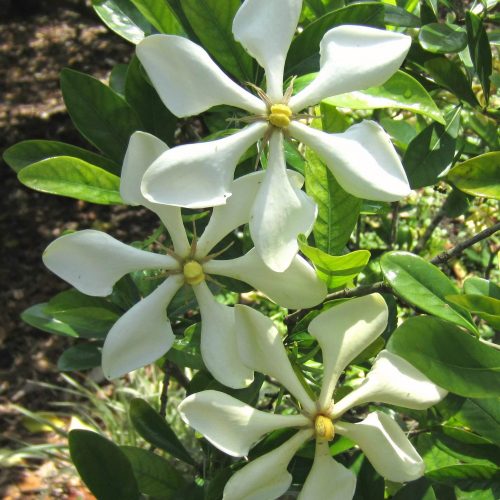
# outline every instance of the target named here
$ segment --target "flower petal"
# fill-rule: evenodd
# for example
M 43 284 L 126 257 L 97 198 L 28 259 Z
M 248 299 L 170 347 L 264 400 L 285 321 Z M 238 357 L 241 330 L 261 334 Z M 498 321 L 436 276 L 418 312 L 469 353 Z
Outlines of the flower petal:
M 271 137 L 269 147 L 269 160 L 265 178 L 255 200 L 250 221 L 250 233 L 256 249 L 262 259 L 271 270 L 279 272 L 284 271 L 291 263 L 298 250 L 297 238 L 300 233 L 309 234 L 313 227 L 317 212 L 317 207 L 313 200 L 302 191 L 291 184 L 286 172 L 282 133 L 274 132 Z
M 315 404 L 309 396 L 294 372 L 286 353 L 280 334 L 272 321 L 259 312 L 247 306 L 237 305 L 235 307 L 237 345 L 241 358 L 246 365 L 254 370 L 274 378 L 287 388 L 290 393 L 294 395 L 308 413 L 313 414 L 316 410 Z
M 235 168 L 239 159 L 248 148 L 262 137 L 267 126 L 263 121 L 251 125 L 232 135 L 218 140 L 178 146 L 164 153 L 154 162 L 143 177 L 142 190 L 143 195 L 150 201 L 157 203 L 194 208 L 201 208 L 224 204 L 231 194 L 230 190 Z
M 218 303 L 204 281 L 198 285 L 194 286 L 193 289 L 199 304 L 202 321 L 201 332 L 201 352 L 205 365 L 217 381 L 231 388 L 244 388 L 253 381 L 253 370 L 245 365 L 239 355 L 236 339 L 235 326 L 235 313 L 234 308 Z
M 346 132 L 339 134 L 329 134 L 312 128 L 295 121 L 288 127 L 291 134 L 315 151 L 325 163 L 345 191 L 360 198 L 382 201 L 397 201 L 408 195 L 411 190 L 404 169 L 387 133 L 376 122 L 366 120 L 349 128 Z
M 313 307 L 322 301 L 325 297 L 327 292 L 326 285 L 318 277 L 314 269 L 301 257 L 296 254 L 291 264 L 284 272 L 278 273 L 269 269 L 258 255 L 255 249 L 251 249 L 248 253 L 236 259 L 226 260 L 214 260 L 206 263 L 204 267 L 209 274 L 219 274 L 243 281 L 266 294 L 269 298 L 283 307 L 296 309 Z
M 302 415 L 279 415 L 260 411 L 222 392 L 211 390 L 207 390 L 191 395 L 182 401 L 178 408 L 183 420 L 189 425 L 205 436 L 207 440 L 223 452 L 232 456 L 246 456 L 252 446 L 266 434 L 277 429 L 293 427 L 303 427 L 311 424 L 310 420 Z
M 102 366 L 105 376 L 110 379 L 116 378 L 155 361 L 167 352 L 173 344 L 175 338 L 166 314 L 166 309 L 175 294 L 182 285 L 183 280 L 181 276 L 171 276 L 152 293 L 132 307 L 115 323 L 106 337 L 102 351 Z
M 355 424 L 343 422 L 337 422 L 334 427 L 338 433 L 347 437 L 357 443 L 377 472 L 385 478 L 395 482 L 403 482 L 415 480 L 424 475 L 425 465 L 420 456 L 397 423 L 389 416 L 380 412 L 373 412 L 361 422 Z
M 371 369 L 363 383 L 341 400 L 335 404 L 332 417 L 337 418 L 352 407 L 374 401 L 419 410 L 426 409 L 439 402 L 447 395 L 447 391 L 437 386 L 406 360 L 384 349 L 378 355 Z
M 319 402 L 320 408 L 328 408 L 337 381 L 344 368 L 382 333 L 387 325 L 388 317 L 388 307 L 380 294 L 372 294 L 366 296 L 352 299 L 342 303 L 322 313 L 311 321 L 308 330 L 317 339 L 322 351 L 324 366 L 323 384 Z
M 329 447 L 327 443 L 317 441 L 313 464 L 298 498 L 300 500 L 315 500 L 328 498 L 330 500 L 352 500 L 356 487 L 356 477 L 354 473 L 336 461 L 331 457 Z
M 320 72 L 313 82 L 290 100 L 290 106 L 295 113 L 309 106 L 317 104 L 322 100 L 328 97 L 358 90 L 366 89 L 373 86 L 381 85 L 397 71 L 407 54 L 411 44 L 411 37 L 392 31 L 388 31 L 362 26 L 344 25 L 329 30 L 324 36 L 320 44 Z
M 48 246 L 43 255 L 43 262 L 51 271 L 83 293 L 95 296 L 108 296 L 112 291 L 113 285 L 124 275 L 135 270 L 150 269 L 174 269 L 178 267 L 178 263 L 170 256 L 156 254 L 140 250 L 120 242 L 107 234 L 96 230 L 84 230 L 65 235 L 57 239 Z
M 299 20 L 302 4 L 302 0 L 245 0 L 234 18 L 233 25 L 233 33 L 236 40 L 240 42 L 247 51 L 265 70 L 267 82 L 267 94 L 275 104 L 283 99 L 283 76 L 286 57 L 289 48 Z
M 292 476 L 287 470 L 288 464 L 302 444 L 313 435 L 313 430 L 301 430 L 280 446 L 272 451 L 255 459 L 246 465 L 230 478 L 224 489 L 223 500 L 271 500 L 279 497 L 286 492 L 292 481 Z
M 146 38 L 138 44 L 136 50 L 138 58 L 145 69 L 160 97 L 169 110 L 178 117 L 184 117 L 198 114 L 214 106 L 224 104 L 244 109 L 255 114 L 261 114 L 266 112 L 266 107 L 262 101 L 232 81 L 215 63 L 203 48 L 187 39 L 172 35 L 154 35 Z

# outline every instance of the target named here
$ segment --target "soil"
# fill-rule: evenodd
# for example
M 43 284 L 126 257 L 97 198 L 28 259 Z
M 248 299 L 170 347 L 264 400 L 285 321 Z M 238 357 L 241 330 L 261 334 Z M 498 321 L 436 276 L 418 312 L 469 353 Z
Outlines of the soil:
M 145 211 L 120 206 L 112 207 L 94 205 L 71 199 L 38 193 L 22 186 L 14 173 L 4 162 L 0 161 L 0 375 L 0 418 L 2 433 L 0 449 L 14 449 L 19 441 L 41 443 L 56 438 L 50 434 L 33 435 L 22 426 L 20 414 L 12 405 L 19 405 L 33 411 L 50 410 L 50 401 L 62 397 L 33 384 L 37 381 L 60 383 L 55 365 L 61 352 L 71 344 L 70 340 L 40 332 L 22 322 L 20 315 L 23 310 L 34 304 L 46 301 L 58 291 L 69 287 L 43 267 L 41 256 L 44 248 L 65 229 L 100 228 L 125 241 L 133 241 L 135 236 L 143 237 L 155 224 Z M 104 27 L 94 12 L 84 0 L 0 0 L 0 152 L 20 141 L 28 139 L 57 140 L 92 149 L 78 134 L 66 113 L 59 86 L 59 73 L 63 67 L 69 67 L 95 76 L 104 81 L 116 63 L 128 62 L 135 48 Z M 0 498 L 92 498 L 68 466 L 65 472 L 57 462 L 36 462 L 24 461 L 20 467 L 0 468 Z

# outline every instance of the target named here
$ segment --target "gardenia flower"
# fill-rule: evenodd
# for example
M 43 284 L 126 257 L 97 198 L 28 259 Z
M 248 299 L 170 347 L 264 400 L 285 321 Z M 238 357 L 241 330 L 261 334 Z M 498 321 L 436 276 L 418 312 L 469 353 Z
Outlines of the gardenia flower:
M 291 183 L 286 173 L 283 143 L 283 135 L 290 136 L 312 148 L 326 164 L 343 188 L 355 196 L 372 200 L 395 201 L 407 195 L 410 189 L 404 170 L 389 137 L 378 124 L 372 121 L 364 121 L 339 134 L 330 134 L 311 128 L 300 122 L 302 110 L 330 96 L 363 89 L 384 83 L 399 68 L 410 47 L 411 38 L 402 34 L 367 27 L 347 25 L 333 28 L 324 35 L 320 45 L 320 71 L 310 85 L 292 97 L 293 84 L 283 93 L 283 82 L 285 59 L 298 23 L 302 0 L 245 0 L 235 16 L 233 23 L 233 35 L 265 70 L 267 91 L 258 90 L 259 98 L 233 82 L 215 63 L 203 48 L 185 38 L 169 35 L 155 35 L 147 37 L 137 47 L 137 55 L 164 103 L 176 116 L 183 117 L 198 114 L 214 106 L 225 104 L 246 110 L 252 115 L 246 120 L 252 123 L 233 135 L 222 139 L 177 147 L 160 156 L 145 174 L 142 187 L 144 194 L 150 201 L 189 208 L 223 205 L 231 194 L 231 183 L 238 160 L 250 146 L 264 137 L 269 141 L 269 155 L 266 174 L 253 204 L 250 221 L 250 232 L 258 253 L 272 270 L 281 271 L 287 268 L 297 251 L 297 234 L 310 232 L 316 216 L 316 205 L 307 195 Z
M 302 413 L 294 415 L 269 414 L 255 409 L 222 392 L 210 390 L 191 395 L 184 400 L 179 407 L 182 418 L 216 447 L 228 454 L 237 457 L 247 456 L 250 447 L 268 433 L 281 428 L 299 428 L 298 432 L 282 445 L 250 462 L 232 476 L 224 490 L 223 500 L 270 500 L 278 497 L 289 489 L 292 479 L 286 467 L 300 447 L 309 439 L 316 439 L 314 462 L 298 499 L 303 500 L 350 500 L 354 495 L 356 479 L 354 474 L 331 457 L 328 443 L 336 434 L 343 435 L 357 444 L 380 475 L 394 482 L 407 482 L 418 478 L 424 474 L 424 463 L 397 423 L 385 413 L 376 410 L 357 424 L 342 420 L 342 416 L 352 407 L 372 401 L 421 410 L 430 407 L 445 397 L 446 391 L 438 387 L 404 359 L 386 350 L 380 352 L 367 376 L 359 386 L 339 401 L 332 401 L 335 386 L 344 368 L 383 332 L 387 324 L 388 310 L 383 298 L 377 293 L 342 303 L 317 316 L 310 324 L 309 331 L 317 340 L 322 350 L 324 369 L 322 390 L 317 400 L 312 399 L 295 374 L 277 330 L 271 321 L 258 312 L 246 306 L 236 306 L 236 315 L 239 326 L 237 339 L 240 355 L 249 368 L 272 377 L 285 386 L 301 405 Z
M 158 215 L 170 234 L 174 249 L 163 255 L 141 250 L 122 243 L 105 233 L 93 230 L 85 230 L 62 236 L 49 245 L 43 256 L 43 261 L 49 269 L 85 294 L 96 296 L 109 296 L 115 282 L 127 273 L 147 269 L 161 269 L 169 276 L 156 290 L 128 310 L 113 326 L 106 337 L 102 353 L 102 367 L 107 378 L 114 378 L 154 361 L 170 349 L 175 338 L 166 314 L 166 308 L 176 293 L 184 284 L 192 286 L 199 305 L 202 319 L 201 338 L 201 352 L 206 366 L 217 380 L 230 387 L 243 387 L 253 380 L 253 371 L 242 364 L 236 347 L 234 309 L 216 302 L 205 280 L 211 275 L 221 275 L 245 281 L 285 307 L 295 308 L 312 306 L 320 302 L 326 296 L 326 287 L 318 278 L 312 267 L 300 256 L 296 256 L 286 273 L 278 274 L 268 269 L 253 249 L 241 257 L 229 260 L 217 260 L 209 253 L 228 233 L 249 220 L 251 203 L 262 179 L 262 172 L 253 173 L 232 182 L 233 195 L 226 205 L 215 208 L 204 232 L 198 240 L 190 244 L 184 228 L 180 208 L 154 204 L 144 199 L 139 188 L 143 172 L 156 158 L 168 149 L 162 141 L 147 133 L 137 132 L 132 135 L 125 157 L 120 188 L 122 198 L 131 204 L 142 204 Z M 302 183 L 301 176 L 290 171 L 291 183 Z

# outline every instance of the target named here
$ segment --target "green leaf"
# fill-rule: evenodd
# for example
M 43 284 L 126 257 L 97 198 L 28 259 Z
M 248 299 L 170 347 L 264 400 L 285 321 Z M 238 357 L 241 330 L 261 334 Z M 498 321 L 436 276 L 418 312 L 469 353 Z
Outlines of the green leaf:
M 315 267 L 318 275 L 327 285 L 331 289 L 352 285 L 354 278 L 361 272 L 368 262 L 370 258 L 370 252 L 366 250 L 359 250 L 340 256 L 333 256 L 328 254 L 317 248 L 312 247 L 307 244 L 307 238 L 303 235 L 299 235 L 298 241 L 300 251 L 311 260 Z
M 56 141 L 34 140 L 26 140 L 18 143 L 4 151 L 3 157 L 6 163 L 16 172 L 31 164 L 50 158 L 61 156 L 67 156 L 81 159 L 91 164 L 99 167 L 113 174 L 120 175 L 121 166 L 114 162 L 100 155 L 72 145 Z
M 173 145 L 174 141 L 174 135 L 177 125 L 177 119 L 165 106 L 158 95 L 156 91 L 149 81 L 137 57 L 134 56 L 130 63 L 126 78 L 125 87 L 125 97 L 127 101 L 140 118 L 144 125 L 144 131 L 148 132 L 168 143 Z
M 57 365 L 58 370 L 63 371 L 74 371 L 87 370 L 101 365 L 101 352 L 97 345 L 93 344 L 78 344 L 71 347 L 64 351 L 58 360 Z
M 454 159 L 455 155 L 456 145 L 460 124 L 461 107 L 458 107 L 446 116 L 446 127 L 438 123 L 433 123 L 427 127 L 421 132 L 410 142 L 403 158 L 403 164 L 409 180 L 412 189 L 416 189 L 436 183 L 441 175 Z
M 447 175 L 447 179 L 462 191 L 470 195 L 479 196 L 500 200 L 500 151 L 486 153 L 468 160 L 453 167 Z
M 465 294 L 479 294 L 490 297 L 500 300 L 500 287 L 494 283 L 488 280 L 477 277 L 472 277 L 465 280 L 463 285 Z
M 74 337 L 79 337 L 78 333 L 73 328 L 59 320 L 48 314 L 46 312 L 47 303 L 42 303 L 31 306 L 21 313 L 21 319 L 28 324 L 33 327 L 52 334 Z
M 62 156 L 43 160 L 23 168 L 18 174 L 19 181 L 34 190 L 77 199 L 99 204 L 118 204 L 123 203 L 119 191 L 120 178 L 101 168 L 76 158 Z
M 437 500 L 435 493 L 430 482 L 425 478 L 421 478 L 415 481 L 412 481 L 399 490 L 390 500 Z
M 124 96 L 125 90 L 125 81 L 126 75 L 128 68 L 128 64 L 116 64 L 113 68 L 109 77 L 109 86 L 113 91 L 122 96 Z
M 391 286 L 397 294 L 401 296 L 404 300 L 426 312 L 466 328 L 472 332 L 477 333 L 477 330 L 469 314 L 461 308 L 447 301 L 446 296 L 456 294 L 458 290 L 452 281 L 434 265 L 411 253 L 400 251 L 395 251 L 384 254 L 380 262 L 382 271 L 385 279 Z
M 500 330 L 500 300 L 478 294 L 469 294 L 465 295 L 450 295 L 446 297 L 447 300 L 467 310 L 472 313 L 476 314 L 490 324 L 496 329 Z
M 83 337 L 90 338 L 104 338 L 115 322 L 119 319 L 121 312 L 117 307 L 105 299 L 100 297 L 90 297 L 76 290 L 68 290 L 60 293 L 50 300 L 45 310 L 46 313 L 51 315 L 55 318 L 69 325 Z
M 419 33 L 419 44 L 426 50 L 433 53 L 454 53 L 459 52 L 467 46 L 467 36 L 466 32 L 462 27 L 449 23 L 429 23 L 422 27 Z
M 116 162 L 121 164 L 127 148 L 130 136 L 134 131 L 143 129 L 143 125 L 135 112 L 122 97 L 110 88 L 91 76 L 69 69 L 64 69 L 61 73 L 61 88 L 64 100 L 70 116 L 77 129 L 87 140 Z
M 69 446 L 71 458 L 81 477 L 92 493 L 100 500 L 138 500 L 140 495 L 131 464 L 118 446 L 96 433 L 83 430 L 72 430 L 69 435 Z
M 137 9 L 151 25 L 152 25 L 161 33 L 176 35 L 184 35 L 184 30 L 173 12 L 166 1 L 150 0 L 131 0 Z
M 131 400 L 129 412 L 132 423 L 139 434 L 146 440 L 155 446 L 164 450 L 179 459 L 194 466 L 195 463 L 166 421 L 145 401 L 139 398 Z
M 482 19 L 470 11 L 466 11 L 466 24 L 470 56 L 483 90 L 486 103 L 488 103 L 490 94 L 490 77 L 492 73 L 492 55 L 488 38 Z
M 232 30 L 233 19 L 241 4 L 240 0 L 226 0 L 222 2 L 218 0 L 182 0 L 181 4 L 185 15 L 194 31 L 204 47 L 224 69 L 242 81 L 254 81 L 253 61 L 240 44 L 234 41 Z
M 397 328 L 389 340 L 388 349 L 404 358 L 435 383 L 451 392 L 462 396 L 476 398 L 491 398 L 500 396 L 500 351 L 473 337 L 451 323 L 429 316 L 410 317 Z
M 185 482 L 179 472 L 171 466 L 169 462 L 157 455 L 149 451 L 139 448 L 131 446 L 121 446 L 120 448 L 130 462 L 136 478 L 140 492 L 156 499 L 169 499 L 174 498 L 177 490 L 185 486 Z
M 146 36 L 150 34 L 154 31 L 152 26 L 136 8 L 130 0 L 92 0 L 92 6 L 103 22 L 113 31 L 128 41 L 137 44 Z
M 355 109 L 367 109 L 396 108 L 409 110 L 419 114 L 427 116 L 440 123 L 445 123 L 443 116 L 431 97 L 420 83 L 412 77 L 402 71 L 398 70 L 393 76 L 382 85 L 370 88 L 360 91 L 351 92 L 328 98 L 324 102 L 337 106 Z

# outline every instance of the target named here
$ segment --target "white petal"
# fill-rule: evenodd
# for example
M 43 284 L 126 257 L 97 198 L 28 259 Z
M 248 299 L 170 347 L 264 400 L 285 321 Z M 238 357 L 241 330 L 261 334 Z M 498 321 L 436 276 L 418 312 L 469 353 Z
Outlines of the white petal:
M 355 474 L 332 458 L 330 452 L 328 444 L 324 442 L 317 442 L 313 464 L 302 490 L 298 498 L 300 500 L 315 500 L 328 498 L 328 500 L 350 500 L 353 498 L 356 486 L 356 478 Z
M 352 407 L 370 402 L 379 402 L 419 410 L 427 409 L 440 401 L 447 395 L 447 391 L 437 386 L 411 364 L 402 358 L 384 349 L 378 355 L 371 369 L 363 383 L 341 400 L 335 404 L 332 417 L 337 418 Z
M 204 49 L 198 45 L 185 38 L 171 35 L 154 35 L 146 38 L 136 46 L 137 55 L 163 102 L 172 113 L 179 117 L 192 116 L 207 110 L 213 106 L 225 104 L 244 109 L 255 114 L 261 114 L 266 112 L 266 107 L 262 101 L 232 81 L 215 63 Z
M 269 269 L 258 255 L 255 249 L 251 249 L 248 253 L 236 259 L 228 260 L 215 260 L 208 262 L 204 267 L 209 274 L 218 274 L 240 280 L 250 284 L 256 289 L 260 290 L 272 300 L 283 307 L 295 309 L 313 307 L 322 301 L 325 297 L 327 292 L 326 285 L 318 277 L 314 269 L 301 257 L 296 254 L 291 264 L 284 272 L 278 273 Z
M 294 372 L 286 353 L 280 334 L 271 320 L 259 312 L 249 307 L 241 305 L 235 305 L 235 314 L 237 327 L 236 334 L 239 352 L 243 362 L 254 370 L 274 378 L 287 388 L 290 393 L 295 396 L 309 414 L 315 413 L 316 406 L 307 393 Z
M 167 352 L 172 345 L 175 338 L 166 314 L 166 308 L 175 294 L 182 285 L 182 276 L 171 276 L 152 293 L 128 310 L 114 325 L 106 337 L 102 351 L 102 366 L 105 376 L 110 379 L 116 378 L 155 361 Z
M 349 128 L 346 132 L 339 134 L 329 134 L 312 128 L 295 121 L 288 127 L 291 134 L 315 151 L 325 163 L 345 191 L 360 198 L 382 201 L 397 201 L 408 195 L 411 190 L 404 169 L 387 133 L 375 122 L 366 120 Z
M 328 97 L 348 92 L 365 89 L 382 84 L 396 72 L 402 63 L 411 45 L 411 37 L 399 33 L 361 26 L 344 25 L 332 29 L 325 34 L 320 44 L 320 72 L 310 85 L 291 99 L 290 105 L 295 113 L 308 106 L 317 104 L 322 100 Z
M 206 367 L 219 382 L 231 388 L 244 388 L 253 381 L 253 370 L 243 364 L 237 347 L 235 329 L 235 315 L 234 308 L 221 304 L 217 302 L 205 282 L 198 284 L 193 289 L 199 304 L 202 322 L 201 331 L 201 353 Z
M 178 408 L 183 420 L 189 425 L 205 436 L 207 440 L 223 452 L 232 456 L 246 456 L 252 446 L 266 434 L 280 428 L 311 426 L 311 421 L 302 415 L 290 415 L 286 416 L 259 411 L 224 393 L 212 390 L 208 390 L 193 394 L 182 401 Z
M 229 196 L 235 168 L 239 159 L 248 148 L 262 137 L 267 126 L 265 122 L 257 122 L 230 136 L 218 140 L 178 146 L 167 151 L 154 162 L 143 177 L 142 192 L 149 201 L 165 204 L 193 208 L 201 208 L 224 204 Z
M 386 414 L 379 412 L 373 412 L 361 422 L 354 424 L 343 422 L 337 422 L 334 427 L 338 433 L 347 437 L 357 443 L 377 472 L 385 478 L 395 482 L 403 482 L 415 480 L 424 474 L 425 467 L 424 462 L 397 423 Z
M 264 262 L 274 271 L 283 272 L 291 263 L 298 250 L 297 236 L 301 233 L 309 234 L 313 227 L 317 212 L 317 207 L 313 200 L 302 191 L 293 186 L 287 176 L 285 164 L 282 133 L 275 132 L 271 137 L 269 147 L 269 160 L 265 178 L 257 196 L 253 207 L 250 222 L 250 232 L 257 251 Z
M 380 294 L 372 294 L 366 296 L 352 299 L 335 306 L 319 315 L 311 321 L 308 330 L 317 339 L 322 351 L 324 368 L 323 384 L 319 402 L 321 408 L 328 408 L 337 381 L 344 368 L 382 333 L 387 325 L 388 317 L 388 307 Z
M 110 294 L 115 283 L 124 275 L 135 270 L 150 269 L 174 269 L 178 267 L 178 263 L 172 257 L 153 253 L 140 250 L 120 242 L 107 234 L 96 230 L 84 230 L 65 235 L 57 239 L 48 246 L 43 255 L 43 262 L 51 271 L 83 293 L 95 296 L 105 296 Z
M 313 435 L 313 430 L 302 430 L 296 434 L 276 449 L 250 462 L 230 478 L 224 489 L 223 500 L 274 500 L 286 492 L 292 481 L 292 476 L 287 470 L 288 464 L 302 444 Z
M 233 23 L 233 33 L 236 40 L 240 42 L 249 53 L 265 70 L 267 82 L 267 93 L 273 102 L 279 102 L 283 97 L 283 75 L 286 56 L 299 20 L 302 4 L 302 0 L 245 0 L 235 16 Z

